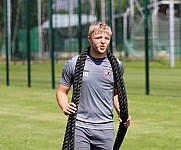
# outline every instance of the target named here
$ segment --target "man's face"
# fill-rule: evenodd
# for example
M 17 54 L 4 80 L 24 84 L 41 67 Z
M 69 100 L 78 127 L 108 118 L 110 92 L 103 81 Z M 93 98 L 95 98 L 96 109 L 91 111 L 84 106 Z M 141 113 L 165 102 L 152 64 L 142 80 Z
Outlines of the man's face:
M 97 33 L 92 35 L 93 36 L 88 37 L 90 43 L 93 49 L 94 53 L 102 55 L 102 54 L 106 54 L 106 52 L 108 48 L 111 38 L 110 35 L 109 35 L 105 32 L 101 32 Z

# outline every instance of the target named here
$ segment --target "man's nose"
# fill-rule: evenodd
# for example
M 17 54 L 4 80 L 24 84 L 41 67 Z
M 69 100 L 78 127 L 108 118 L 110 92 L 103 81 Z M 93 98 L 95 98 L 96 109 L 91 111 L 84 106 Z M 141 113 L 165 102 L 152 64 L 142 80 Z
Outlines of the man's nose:
M 103 43 L 105 43 L 105 38 L 102 38 L 101 41 Z

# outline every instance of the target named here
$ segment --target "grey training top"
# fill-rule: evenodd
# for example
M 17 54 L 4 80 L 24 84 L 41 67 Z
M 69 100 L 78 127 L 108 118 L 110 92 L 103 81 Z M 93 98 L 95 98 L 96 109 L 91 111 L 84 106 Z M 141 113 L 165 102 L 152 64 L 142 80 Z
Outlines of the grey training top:
M 113 107 L 114 87 L 114 83 L 112 70 L 111 65 L 108 59 L 109 58 L 94 58 L 88 55 L 86 59 L 83 75 L 82 85 L 81 88 L 81 92 L 78 109 L 77 115 L 76 126 L 93 129 L 113 129 L 113 112 L 112 114 Z M 60 81 L 60 84 L 70 87 L 73 81 L 73 78 L 75 66 L 78 56 L 76 56 L 69 60 L 68 60 L 64 67 Z M 120 65 L 122 74 L 123 74 L 124 71 L 123 66 L 121 61 L 118 61 Z

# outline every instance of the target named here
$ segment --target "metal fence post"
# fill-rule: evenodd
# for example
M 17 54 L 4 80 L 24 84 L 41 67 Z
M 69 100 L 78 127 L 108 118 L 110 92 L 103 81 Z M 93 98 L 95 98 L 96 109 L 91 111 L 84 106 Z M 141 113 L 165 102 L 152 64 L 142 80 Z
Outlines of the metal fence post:
M 112 30 L 112 0 L 109 0 L 109 25 L 111 28 Z M 110 46 L 110 50 L 113 54 L 113 42 L 112 44 L 113 40 L 111 37 Z
M 55 76 L 54 61 L 54 50 L 53 37 L 54 35 L 53 34 L 52 19 L 52 0 L 49 0 L 49 46 L 51 54 L 51 67 L 52 81 L 52 87 L 54 90 L 55 86 Z
M 80 54 L 82 50 L 82 30 L 81 19 L 82 13 L 81 8 L 82 10 L 81 5 L 81 0 L 78 0 L 78 35 L 79 39 L 78 37 L 79 43 L 79 50 L 78 50 Z
M 149 49 L 148 34 L 148 8 L 149 0 L 145 0 L 144 3 L 144 13 L 145 15 L 144 20 L 145 36 L 145 70 L 146 72 L 145 71 L 146 75 L 146 95 L 149 95 Z
M 26 0 L 26 41 L 27 55 L 27 59 L 28 63 L 26 64 L 28 64 L 27 69 L 28 67 L 28 87 L 31 87 L 31 57 L 30 42 L 30 26 L 29 17 L 30 17 L 29 13 L 30 15 L 29 11 L 30 9 L 29 8 L 30 4 L 29 6 L 29 0 Z
M 181 2 L 179 2 L 179 59 L 181 59 Z
M 124 39 L 123 28 L 123 15 L 122 18 L 121 16 L 119 20 L 118 18 L 118 31 L 117 31 L 119 36 L 117 38 L 119 39 L 117 40 L 120 44 L 119 43 L 120 47 L 119 45 L 119 51 L 122 51 L 123 50 L 123 46 L 124 42 L 123 43 Z M 122 10 L 121 7 L 121 0 L 119 0 L 119 2 L 120 14 L 124 12 Z
M 4 28 L 5 38 L 4 36 L 5 43 L 6 57 L 6 85 L 9 86 L 9 59 L 8 54 L 9 56 L 8 49 L 8 23 L 7 8 L 7 0 L 4 0 Z

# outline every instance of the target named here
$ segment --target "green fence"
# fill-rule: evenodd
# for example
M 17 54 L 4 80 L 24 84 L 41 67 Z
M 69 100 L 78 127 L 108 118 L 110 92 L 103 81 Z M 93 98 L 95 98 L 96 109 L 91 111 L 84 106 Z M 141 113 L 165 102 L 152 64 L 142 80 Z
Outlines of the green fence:
M 9 68 L 3 66 L 0 71 L 0 83 L 4 83 L 6 78 L 10 77 L 10 84 L 19 85 L 25 85 L 30 76 L 32 76 L 32 86 L 37 86 L 43 84 L 44 87 L 50 86 L 51 82 L 55 82 L 53 79 L 56 77 L 56 83 L 58 79 L 57 75 L 50 72 L 60 73 L 61 69 L 54 69 L 54 62 L 56 62 L 55 66 L 63 60 L 64 61 L 71 57 L 76 55 L 90 44 L 87 39 L 88 28 L 92 22 L 99 21 L 104 21 L 112 27 L 113 34 L 112 41 L 110 48 L 116 56 L 123 60 L 143 61 L 144 65 L 145 55 L 145 28 L 144 24 L 145 18 L 144 9 L 144 2 L 148 2 L 150 1 L 136 0 L 83 0 L 15 0 L 7 1 L 5 0 L 0 2 L 0 15 L 2 14 L 2 27 L 0 27 L 0 63 L 3 64 L 9 62 L 12 64 Z M 169 64 L 170 58 L 170 40 L 174 40 L 174 51 L 175 61 L 179 62 L 181 57 L 181 1 L 174 1 L 174 11 L 175 13 L 173 18 L 174 22 L 174 39 L 170 39 L 169 5 L 168 1 L 151 0 L 148 4 L 148 20 L 149 40 L 148 47 L 150 60 L 154 61 L 158 61 L 164 64 Z M 39 74 L 36 65 L 29 66 L 23 66 L 27 63 L 30 65 L 30 61 L 33 63 L 51 63 L 49 68 L 39 67 L 42 69 L 46 69 L 51 73 L 48 76 L 49 80 L 43 81 L 44 74 Z M 28 61 L 27 44 L 27 21 L 29 18 L 29 44 L 31 55 L 31 60 Z M 23 64 L 22 69 L 28 70 L 26 74 L 19 69 L 14 75 L 12 70 L 16 68 L 15 64 Z M 151 90 L 157 90 L 158 81 L 151 80 L 151 86 L 154 85 Z M 167 82 L 162 81 L 162 87 L 167 87 Z M 11 2 L 5 11 L 5 2 Z M 159 72 L 151 73 L 150 78 L 151 78 Z M 168 78 L 169 76 L 162 74 L 163 78 Z M 180 63 L 177 63 L 175 68 L 179 68 Z M 52 29 L 50 25 L 51 16 L 52 18 Z M 7 50 L 6 41 L 8 41 L 8 48 Z M 176 75 L 180 75 L 178 69 Z M 138 85 L 144 87 L 144 83 Z M 52 30 L 52 34 L 50 34 L 50 27 Z M 176 81 L 175 84 L 180 83 L 180 81 Z M 136 85 L 135 83 L 135 89 L 139 89 Z M 7 54 L 8 51 L 8 59 L 6 62 Z M 27 10 L 29 10 L 29 15 L 27 15 Z M 55 55 L 55 60 L 51 58 Z M 52 44 L 50 41 L 50 36 L 52 40 Z M 26 5 L 28 1 L 30 5 Z M 134 72 L 129 72 L 132 73 L 138 75 Z M 2 12 L 4 9 L 4 15 Z M 28 74 L 28 79 L 26 79 Z
M 130 0 L 130 1 L 122 0 L 107 1 L 105 0 L 77 0 L 73 1 L 69 0 L 56 0 L 52 2 L 52 14 L 53 40 L 54 50 L 57 56 L 56 59 L 61 59 L 62 55 L 68 52 L 80 52 L 88 46 L 87 35 L 89 25 L 96 21 L 102 20 L 108 23 L 112 27 L 113 33 L 113 41 L 112 45 L 113 51 L 119 56 L 124 57 L 139 58 L 144 59 L 144 10 L 143 1 Z M 168 58 L 170 50 L 169 19 L 169 3 L 164 1 L 155 1 L 150 0 L 149 11 L 149 46 L 150 56 L 153 60 L 161 57 Z M 33 0 L 28 2 L 35 7 L 30 7 L 30 13 L 29 17 L 30 23 L 30 38 L 32 57 L 33 60 L 37 60 L 50 59 L 51 56 L 45 57 L 50 54 L 49 38 L 50 20 L 48 7 L 50 0 L 37 1 Z M 23 60 L 26 55 L 26 37 L 27 39 L 26 29 L 27 23 L 26 0 L 16 0 L 11 2 L 12 6 L 10 10 L 12 14 L 6 14 L 11 16 L 8 21 L 8 26 L 9 46 L 10 56 L 11 60 Z M 180 12 L 181 4 L 175 1 L 174 10 L 175 8 L 174 25 L 175 57 L 180 60 L 181 54 L 181 44 L 180 40 L 181 34 L 181 17 Z M 4 42 L 0 42 L 0 51 L 1 57 L 5 57 Z M 133 1 L 133 6 L 131 6 L 131 1 Z M 80 45 L 80 40 L 81 42 L 81 48 Z
M 61 59 L 62 53 L 69 52 L 79 52 L 86 48 L 89 44 L 87 38 L 88 29 L 91 23 L 102 20 L 111 26 L 114 34 L 113 39 L 113 50 L 119 52 L 124 51 L 123 30 L 123 14 L 129 6 L 129 2 L 125 0 L 124 1 L 120 0 L 111 1 L 101 0 L 90 0 L 74 0 L 76 1 L 68 0 L 55 0 L 50 7 L 52 10 L 51 17 L 52 15 L 53 39 L 54 39 L 53 44 L 55 49 L 56 55 L 61 57 L 56 57 L 56 59 Z M 27 18 L 27 0 L 16 0 L 11 2 L 11 6 L 10 10 L 12 13 L 7 12 L 8 21 L 9 53 L 10 57 L 12 61 L 17 60 L 25 60 L 22 56 L 26 55 L 26 49 L 27 29 L 26 31 L 27 24 L 27 20 L 30 20 L 30 35 L 31 51 L 33 54 L 32 60 L 43 60 L 46 56 L 50 54 L 49 38 L 50 20 L 50 13 L 49 6 L 51 0 L 43 0 L 39 1 L 33 0 L 32 1 L 28 0 L 30 5 L 34 7 L 29 7 L 29 18 Z M 0 44 L 1 50 L 1 57 L 5 57 L 5 49 L 3 48 L 5 43 Z M 51 57 L 47 57 L 48 60 Z M 112 46 L 109 48 L 112 49 Z M 12 17 L 8 17 L 9 15 Z

